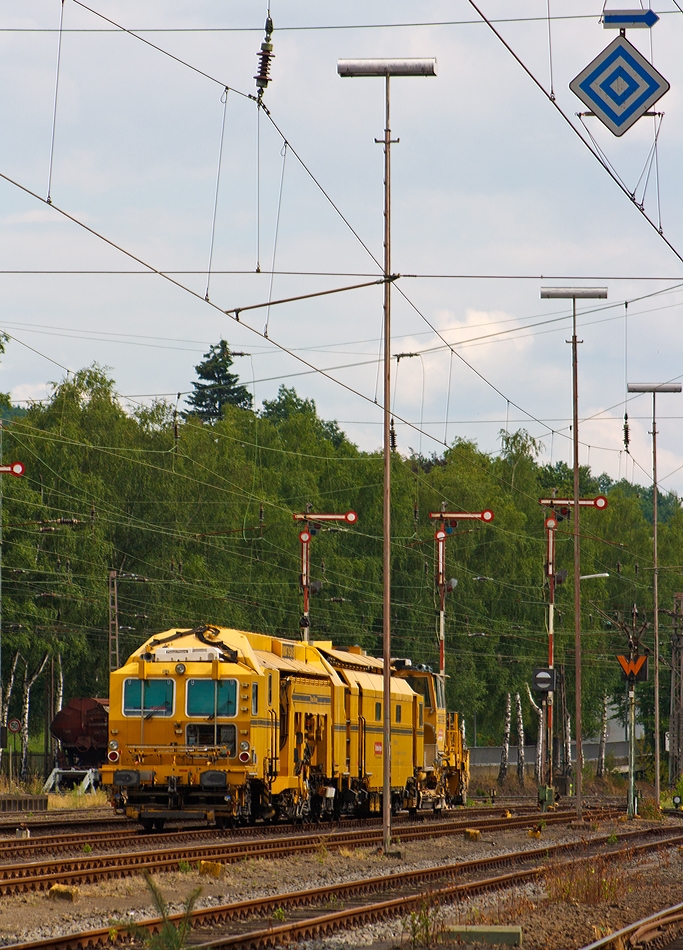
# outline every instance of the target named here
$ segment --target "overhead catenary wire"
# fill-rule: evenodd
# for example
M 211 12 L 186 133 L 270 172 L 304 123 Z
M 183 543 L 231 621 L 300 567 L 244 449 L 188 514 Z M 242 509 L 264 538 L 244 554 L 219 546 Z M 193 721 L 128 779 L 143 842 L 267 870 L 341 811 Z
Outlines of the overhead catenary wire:
M 547 27 L 548 49 L 549 71 L 549 96 L 551 101 L 555 101 L 553 73 L 552 37 L 551 24 L 550 0 L 546 0 L 547 12 Z
M 281 151 L 282 157 L 282 162 L 278 196 L 272 255 L 270 280 L 269 284 L 268 305 L 266 313 L 266 318 L 263 335 L 268 338 L 271 305 L 274 281 L 275 276 L 274 271 L 277 252 L 283 190 L 285 174 L 286 161 L 288 145 L 285 140 Z
M 125 27 L 98 11 L 88 6 L 80 0 L 73 0 L 74 3 L 96 16 L 108 22 L 118 30 L 124 32 L 133 38 L 150 47 L 196 73 L 224 88 L 228 88 L 238 95 L 251 100 L 256 101 L 256 97 L 252 94 L 243 92 L 210 75 L 204 71 L 146 39 L 138 33 Z
M 481 21 L 477 19 L 461 20 L 417 21 L 367 23 L 333 24 L 303 24 L 278 27 L 278 32 L 304 32 L 406 29 L 459 26 L 481 26 Z M 262 33 L 262 26 L 194 27 L 183 27 L 146 27 L 134 28 L 134 34 L 157 33 Z M 546 22 L 548 14 L 544 15 L 490 18 L 490 22 L 498 24 L 511 23 L 531 23 Z M 54 28 L 42 27 L 0 27 L 0 32 L 19 33 L 48 33 L 55 32 Z M 550 16 L 552 21 L 596 20 L 595 14 L 558 14 Z M 76 33 L 112 33 L 118 30 L 73 27 L 65 31 Z M 683 11 L 677 0 L 672 0 L 677 9 L 656 11 L 660 17 Z
M 214 245 L 217 212 L 221 169 L 225 130 L 229 87 L 225 87 L 221 97 L 221 101 L 223 105 L 217 169 L 210 241 L 205 297 L 205 301 L 209 302 L 209 294 Z
M 628 190 L 610 168 L 602 162 L 599 155 L 593 150 L 555 100 L 551 98 L 542 85 L 489 20 L 472 0 L 468 0 L 471 6 L 543 93 L 555 107 L 570 127 L 588 149 L 598 160 L 623 191 L 630 197 Z M 352 226 L 294 149 L 290 146 L 291 150 L 304 169 L 324 195 L 341 218 L 376 264 L 381 270 L 381 264 Z M 82 3 L 82 0 L 74 0 L 74 2 L 127 33 L 177 61 L 216 82 L 215 78 L 173 55 Z M 682 263 L 683 257 L 674 246 L 655 225 L 643 208 L 638 209 Z M 265 113 L 284 141 L 287 139 L 275 122 L 270 112 L 260 99 L 257 104 L 262 107 Z M 256 97 L 235 90 L 239 94 L 256 101 Z
M 58 97 L 60 69 L 63 32 L 64 0 L 61 0 L 60 9 L 60 15 L 58 39 L 58 45 L 56 69 L 51 136 L 49 159 L 47 194 L 46 200 L 49 205 L 51 202 L 51 190 L 54 152 Z
M 622 191 L 627 195 L 643 217 L 669 248 L 674 255 L 683 263 L 683 255 L 664 234 L 646 212 L 644 208 L 639 206 L 625 185 L 612 169 L 591 146 L 558 103 L 556 99 L 551 99 L 549 94 L 531 70 L 509 44 L 473 0 L 466 0 L 477 13 L 532 81 L 550 102 L 569 127 L 605 170 Z
M 256 260 L 255 273 L 261 273 L 260 254 L 260 232 L 261 214 L 260 210 L 261 196 L 261 176 L 260 172 L 261 158 L 261 107 L 256 109 Z
M 289 300 L 293 298 L 287 298 Z M 519 409 L 521 410 L 519 411 L 525 411 L 523 410 Z M 88 9 L 90 9 L 89 7 Z

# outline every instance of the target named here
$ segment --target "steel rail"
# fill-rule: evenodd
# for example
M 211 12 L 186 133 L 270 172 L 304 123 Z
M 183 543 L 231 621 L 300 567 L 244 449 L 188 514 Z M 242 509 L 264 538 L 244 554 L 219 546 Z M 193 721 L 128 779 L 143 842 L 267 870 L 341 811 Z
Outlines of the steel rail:
M 196 910 L 191 916 L 193 926 L 224 924 L 271 915 L 279 908 L 290 911 L 331 900 L 347 900 L 389 889 L 420 888 L 416 895 L 404 895 L 367 906 L 351 908 L 275 927 L 271 925 L 252 932 L 213 937 L 209 943 L 192 945 L 200 947 L 266 947 L 288 942 L 285 938 L 312 936 L 321 928 L 326 932 L 400 913 L 424 900 L 423 885 L 516 863 L 525 863 L 588 848 L 591 852 L 611 842 L 607 835 L 596 838 L 507 853 L 474 860 L 350 881 L 339 884 Z M 473 895 L 484 891 L 512 885 L 541 876 L 550 866 L 546 863 L 527 869 L 518 870 L 489 878 L 451 884 L 431 892 L 434 899 Z M 112 926 L 91 931 L 14 944 L 12 950 L 70 950 L 111 945 L 114 941 Z M 683 837 L 663 838 L 664 829 L 659 828 L 619 834 L 622 847 L 602 853 L 605 857 L 614 859 L 625 853 L 629 854 L 678 845 Z M 153 934 L 161 928 L 162 919 L 154 918 L 137 922 Z M 563 863 L 572 864 L 593 860 L 594 853 Z M 658 839 L 634 846 L 633 841 L 644 836 Z M 176 914 L 169 917 L 173 923 L 182 920 L 184 914 Z M 124 937 L 126 928 L 119 928 L 118 936 Z
M 0 895 L 46 890 L 55 883 L 74 884 L 93 883 L 100 880 L 131 876 L 144 870 L 155 871 L 177 870 L 181 861 L 194 862 L 209 860 L 231 863 L 255 856 L 270 858 L 315 852 L 322 846 L 328 849 L 350 846 L 381 845 L 383 838 L 381 826 L 373 832 L 366 831 L 320 833 L 274 839 L 256 839 L 238 843 L 228 842 L 181 847 L 160 850 L 81 856 L 68 859 L 0 865 Z M 464 832 L 465 827 L 502 830 L 529 827 L 539 822 L 535 815 L 533 818 L 488 820 L 467 825 L 461 822 L 428 828 L 421 826 L 404 829 L 401 835 L 402 841 L 445 836 Z M 573 818 L 573 812 L 561 816 L 553 815 L 545 818 L 546 824 L 569 823 Z
M 165 843 L 214 840 L 219 839 L 223 843 L 232 838 L 237 839 L 263 837 L 273 841 L 273 834 L 283 834 L 283 826 L 255 826 L 225 831 L 210 827 L 184 829 L 180 828 L 141 836 L 140 832 L 128 823 L 125 828 L 91 833 L 68 833 L 30 838 L 0 838 L 0 861 L 5 854 L 17 855 L 33 854 L 45 851 L 53 853 L 80 850 L 85 846 L 121 846 L 138 844 L 142 840 Z M 462 820 L 442 819 L 438 822 L 418 826 L 425 834 L 438 833 L 442 824 L 448 830 L 458 832 L 464 827 L 497 827 L 500 823 L 520 820 L 538 821 L 538 812 L 534 811 L 533 815 L 508 817 L 504 814 L 492 816 L 489 809 L 486 818 Z M 318 825 L 314 833 L 310 827 L 292 835 L 289 840 L 295 840 L 303 835 L 310 834 L 350 833 L 355 830 L 372 833 L 380 827 L 378 819 L 369 827 L 363 822 L 343 822 Z M 415 821 L 407 828 L 404 834 L 415 834 Z M 564 813 L 555 813 L 554 818 L 561 818 Z M 567 818 L 574 813 L 566 813 Z
M 622 929 L 581 948 L 581 950 L 601 950 L 612 946 L 618 941 L 622 942 L 617 946 L 625 946 L 624 939 L 632 936 L 631 946 L 636 946 L 655 940 L 663 935 L 669 927 L 683 922 L 683 902 L 667 908 L 631 924 Z

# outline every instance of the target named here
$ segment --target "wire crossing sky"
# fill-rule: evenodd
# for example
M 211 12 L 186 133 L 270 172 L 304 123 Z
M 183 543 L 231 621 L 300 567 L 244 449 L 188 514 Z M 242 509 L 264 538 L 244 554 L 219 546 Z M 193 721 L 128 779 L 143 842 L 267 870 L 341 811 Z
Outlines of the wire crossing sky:
M 97 363 L 109 367 L 119 392 L 139 402 L 188 390 L 201 355 L 222 336 L 254 362 L 236 360 L 243 382 L 254 381 L 257 405 L 284 384 L 315 400 L 322 417 L 343 420 L 350 437 L 365 449 L 378 447 L 380 409 L 373 404 L 381 322 L 381 286 L 322 296 L 325 291 L 378 278 L 382 233 L 381 89 L 337 79 L 336 59 L 351 56 L 437 56 L 440 75 L 430 83 L 394 83 L 393 256 L 396 273 L 426 276 L 396 280 L 393 352 L 420 352 L 422 359 L 401 361 L 395 400 L 399 451 L 442 451 L 444 435 L 476 440 L 485 451 L 498 452 L 502 418 L 542 439 L 546 461 L 569 461 L 570 359 L 567 312 L 539 298 L 540 283 L 607 283 L 610 309 L 579 312 L 582 464 L 647 483 L 649 476 L 649 438 L 642 397 L 629 402 L 633 462 L 621 452 L 624 382 L 681 378 L 683 266 L 569 127 L 582 107 L 567 84 L 613 37 L 598 24 L 602 4 L 554 0 L 550 24 L 530 0 L 487 0 L 477 5 L 520 62 L 485 24 L 475 25 L 470 2 L 421 4 L 419 25 L 408 2 L 344 5 L 343 16 L 308 1 L 273 7 L 275 57 L 260 119 L 253 79 L 265 13 L 247 2 L 180 4 L 65 1 L 60 35 L 60 2 L 32 0 L 0 14 L 0 115 L 5 132 L 0 143 L 0 282 L 4 303 L 0 328 L 12 336 L 0 368 L 0 387 L 19 401 L 44 398 L 61 371 Z M 664 113 L 658 136 L 659 208 L 651 162 L 655 119 L 643 118 L 620 141 L 588 117 L 589 141 L 650 216 L 679 254 L 683 248 L 681 107 L 683 18 L 676 4 L 664 2 L 651 37 L 635 30 L 627 36 L 672 84 L 657 108 Z M 674 404 L 660 425 L 659 448 L 663 488 L 683 491 L 683 441 Z M 49 175 L 51 201 L 79 222 L 175 281 L 130 272 L 130 259 L 43 204 Z M 226 314 L 262 302 L 303 298 L 269 309 L 266 341 L 262 311 L 243 317 L 262 339 Z M 261 263 L 269 266 L 277 238 L 276 267 L 256 273 L 258 233 Z M 211 245 L 211 305 L 207 307 L 207 249 Z M 8 177 L 43 198 L 41 203 L 7 182 Z M 215 163 L 220 139 L 220 190 Z

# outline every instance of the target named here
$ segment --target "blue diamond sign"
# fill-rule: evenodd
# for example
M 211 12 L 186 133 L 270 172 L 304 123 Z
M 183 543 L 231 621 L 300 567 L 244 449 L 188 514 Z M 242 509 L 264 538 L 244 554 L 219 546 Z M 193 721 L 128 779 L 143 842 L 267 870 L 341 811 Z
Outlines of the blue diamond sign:
M 617 136 L 621 136 L 662 96 L 668 91 L 670 85 L 624 36 L 619 36 L 588 65 L 570 84 L 570 90 Z

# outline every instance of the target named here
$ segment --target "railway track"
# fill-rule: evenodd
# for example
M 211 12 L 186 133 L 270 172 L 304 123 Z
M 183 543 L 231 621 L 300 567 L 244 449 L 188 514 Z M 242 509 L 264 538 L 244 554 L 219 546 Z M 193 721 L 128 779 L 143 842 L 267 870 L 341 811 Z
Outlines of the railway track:
M 5 838 L 14 838 L 17 826 L 27 826 L 32 832 L 59 829 L 62 834 L 90 831 L 105 830 L 116 827 L 147 834 L 152 832 L 142 832 L 140 826 L 124 816 L 114 814 L 110 809 L 108 814 L 95 817 L 77 818 L 69 820 L 29 817 L 22 813 L 15 813 L 12 819 L 0 820 L 0 842 Z M 522 803 L 496 803 L 495 805 L 458 807 L 444 812 L 446 817 L 489 815 L 503 814 L 506 810 L 513 810 L 517 813 L 533 813 L 538 811 L 538 804 L 526 802 Z M 302 827 L 297 825 L 258 823 L 260 824 L 240 826 L 230 830 L 233 834 L 243 834 L 266 833 L 281 831 L 289 827 Z M 426 821 L 441 820 L 443 816 L 439 812 L 425 811 L 412 818 L 404 813 L 392 818 L 393 823 L 419 820 Z M 333 822 L 333 826 L 364 825 L 381 824 L 381 817 L 365 819 L 350 819 Z M 193 821 L 170 821 L 176 830 L 193 827 Z M 603 803 L 604 806 L 616 804 L 610 801 Z
M 617 859 L 621 854 L 636 855 L 655 849 L 678 846 L 683 842 L 683 834 L 668 836 L 664 828 L 621 833 L 614 847 L 612 837 L 602 836 L 591 840 L 559 844 L 422 869 L 399 872 L 296 892 L 243 901 L 194 911 L 191 916 L 193 929 L 190 945 L 199 948 L 253 950 L 287 944 L 292 941 L 320 936 L 345 928 L 366 925 L 378 920 L 399 916 L 422 905 L 427 887 L 430 901 L 445 903 L 538 879 L 549 869 L 551 859 L 568 865 L 593 860 L 596 854 Z M 13 945 L 13 950 L 78 950 L 111 945 L 116 938 L 110 926 L 96 930 Z M 160 929 L 162 920 L 155 918 L 138 923 L 152 933 Z M 490 871 L 513 865 L 519 866 L 503 874 L 490 875 Z M 380 900 L 367 901 L 368 895 L 391 894 Z M 179 923 L 183 915 L 178 913 L 169 919 Z M 566 858 L 577 851 L 584 852 L 578 857 Z M 207 936 L 206 928 L 210 928 L 210 940 L 204 941 Z M 117 936 L 126 937 L 123 929 Z
M 142 834 L 137 827 L 128 822 L 121 828 L 35 836 L 27 839 L 12 837 L 0 838 L 0 862 L 8 855 L 12 857 L 46 853 L 55 854 L 59 853 L 82 852 L 84 847 L 93 849 L 134 846 L 142 840 L 162 844 L 238 839 L 260 837 L 271 838 L 295 829 L 294 836 L 304 833 L 328 834 L 332 832 L 362 831 L 373 832 L 382 827 L 379 820 L 331 823 L 305 827 L 297 826 L 250 826 L 226 831 L 204 826 L 197 828 L 181 827 L 164 832 Z M 467 812 L 467 818 L 430 818 L 420 824 L 421 829 L 439 828 L 440 824 L 458 830 L 468 827 L 495 827 L 501 822 L 525 818 L 533 823 L 539 821 L 539 813 L 535 810 L 509 818 L 506 809 L 489 809 Z M 391 823 L 400 837 L 402 827 L 414 828 L 417 821 L 406 816 L 400 816 Z M 572 812 L 556 812 L 544 817 L 568 817 Z
M 249 857 L 274 858 L 314 852 L 322 846 L 329 850 L 345 846 L 357 847 L 380 846 L 384 837 L 381 826 L 374 829 L 363 828 L 358 830 L 318 832 L 277 838 L 248 838 L 244 840 L 193 844 L 187 841 L 171 848 L 157 847 L 161 843 L 154 838 L 155 849 L 47 860 L 0 865 L 0 895 L 46 890 L 55 883 L 75 885 L 134 875 L 146 870 L 157 872 L 177 870 L 181 862 L 195 863 L 205 860 L 233 863 Z M 466 828 L 506 830 L 532 827 L 538 823 L 538 815 L 529 817 L 488 819 L 402 826 L 399 833 L 401 842 L 430 837 L 439 837 L 463 833 Z M 545 824 L 569 824 L 574 818 L 574 812 L 547 814 Z M 613 810 L 593 814 L 596 821 L 615 816 Z M 16 842 L 15 845 L 36 844 L 32 842 Z
M 665 909 L 631 924 L 612 934 L 585 946 L 582 950 L 605 950 L 617 948 L 658 948 L 665 947 L 669 950 L 681 950 L 683 946 L 683 903 Z

